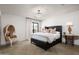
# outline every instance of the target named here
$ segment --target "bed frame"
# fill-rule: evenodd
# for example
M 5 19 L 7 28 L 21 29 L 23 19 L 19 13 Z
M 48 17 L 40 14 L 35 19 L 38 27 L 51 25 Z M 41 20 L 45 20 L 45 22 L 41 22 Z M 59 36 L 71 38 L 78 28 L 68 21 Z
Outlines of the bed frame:
M 41 48 L 45 50 L 47 50 L 51 47 L 57 44 L 62 42 L 62 26 L 51 26 L 47 28 L 55 28 L 57 29 L 55 30 L 60 32 L 60 38 L 55 41 L 54 41 L 51 43 L 41 41 L 34 39 L 36 38 L 31 38 L 31 43 L 35 45 L 40 47 Z

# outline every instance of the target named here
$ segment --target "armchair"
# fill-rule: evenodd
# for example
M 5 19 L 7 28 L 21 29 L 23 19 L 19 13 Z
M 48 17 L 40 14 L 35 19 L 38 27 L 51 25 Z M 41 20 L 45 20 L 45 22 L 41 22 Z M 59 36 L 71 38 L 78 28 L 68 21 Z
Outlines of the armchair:
M 16 40 L 14 39 L 18 37 L 14 34 L 15 32 L 15 27 L 12 25 L 8 25 L 6 26 L 5 26 L 3 30 L 6 43 L 9 42 L 11 47 L 12 47 L 13 40 Z

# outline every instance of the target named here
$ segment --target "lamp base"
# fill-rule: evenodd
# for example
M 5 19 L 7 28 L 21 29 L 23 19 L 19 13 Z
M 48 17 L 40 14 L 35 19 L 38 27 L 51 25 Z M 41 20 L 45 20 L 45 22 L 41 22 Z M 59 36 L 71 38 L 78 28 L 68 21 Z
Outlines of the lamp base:
M 71 34 L 72 30 L 71 26 L 69 26 L 68 29 L 69 34 Z

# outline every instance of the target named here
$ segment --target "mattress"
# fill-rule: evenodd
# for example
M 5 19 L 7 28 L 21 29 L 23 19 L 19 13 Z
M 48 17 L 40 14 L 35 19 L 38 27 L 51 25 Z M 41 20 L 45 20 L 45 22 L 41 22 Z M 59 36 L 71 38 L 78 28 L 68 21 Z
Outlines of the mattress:
M 32 38 L 33 38 L 37 40 L 39 40 L 45 42 L 51 43 L 59 38 L 60 38 L 60 32 L 52 33 L 47 33 L 40 32 L 32 34 Z

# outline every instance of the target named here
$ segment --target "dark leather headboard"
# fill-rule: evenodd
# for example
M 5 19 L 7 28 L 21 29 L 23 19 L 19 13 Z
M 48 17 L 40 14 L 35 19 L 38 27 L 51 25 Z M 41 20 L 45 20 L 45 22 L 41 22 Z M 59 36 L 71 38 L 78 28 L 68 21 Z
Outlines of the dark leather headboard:
M 50 26 L 45 28 L 55 28 L 57 29 L 55 30 L 60 32 L 60 39 L 62 43 L 62 26 Z

